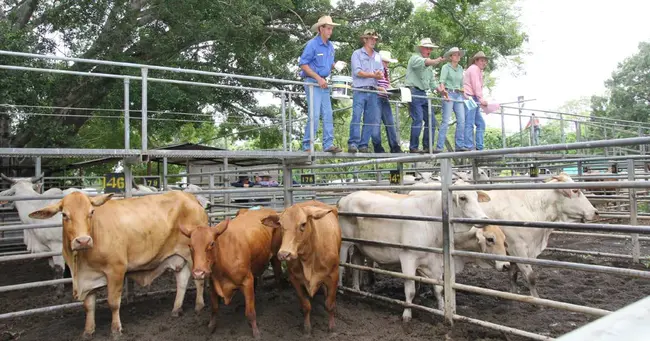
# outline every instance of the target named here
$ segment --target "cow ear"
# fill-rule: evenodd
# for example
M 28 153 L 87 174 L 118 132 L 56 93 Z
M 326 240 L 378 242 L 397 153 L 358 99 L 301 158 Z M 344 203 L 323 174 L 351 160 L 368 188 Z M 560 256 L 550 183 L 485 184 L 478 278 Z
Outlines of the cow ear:
M 29 217 L 35 219 L 46 219 L 50 218 L 58 213 L 62 210 L 62 201 L 60 201 L 56 203 L 45 207 L 39 210 L 33 212 L 29 214 Z
M 478 201 L 481 202 L 490 202 L 491 200 L 489 194 L 483 191 L 479 190 L 478 192 L 477 190 L 478 197 Z
M 269 227 L 274 228 L 279 228 L 282 226 L 281 225 L 279 221 L 279 215 L 275 214 L 273 214 L 261 219 L 262 224 Z
M 334 210 L 334 208 L 332 207 L 325 208 L 321 207 L 313 206 L 308 206 L 302 208 L 306 215 L 311 218 L 317 220 L 322 218 L 326 215 Z
M 191 232 L 189 228 L 187 226 L 183 225 L 179 225 L 179 229 L 181 233 L 185 236 L 189 238 L 191 237 Z
M 224 233 L 227 229 L 230 222 L 230 218 L 228 217 L 221 223 L 215 226 L 216 230 L 216 235 L 215 237 L 220 235 Z
M 114 193 L 107 193 L 109 194 L 105 194 L 93 197 L 90 200 L 93 206 L 98 207 L 96 206 L 100 206 L 107 202 L 109 200 L 110 200 Z

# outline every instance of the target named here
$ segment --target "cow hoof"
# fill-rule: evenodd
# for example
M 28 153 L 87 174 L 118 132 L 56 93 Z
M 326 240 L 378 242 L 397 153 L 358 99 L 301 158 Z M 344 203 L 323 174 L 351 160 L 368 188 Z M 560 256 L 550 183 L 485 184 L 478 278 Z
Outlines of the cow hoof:
M 122 333 L 122 331 L 120 330 L 116 331 L 113 331 L 111 336 L 112 340 L 116 341 L 121 339 Z
M 89 340 L 93 339 L 94 333 L 94 331 L 90 332 L 83 331 L 85 332 L 82 335 L 82 340 Z
M 210 333 L 214 333 L 216 331 L 216 327 L 217 327 L 216 321 L 210 321 L 209 325 L 208 326 L 209 331 Z
M 182 310 L 178 309 L 180 310 L 174 310 L 171 312 L 171 316 L 174 317 L 178 317 L 182 315 Z
M 197 314 L 198 314 L 204 309 L 205 305 L 205 304 L 200 305 L 198 304 L 197 304 L 194 309 Z
M 403 322 L 402 325 L 403 332 L 406 334 L 411 334 L 412 332 L 412 324 L 408 322 Z

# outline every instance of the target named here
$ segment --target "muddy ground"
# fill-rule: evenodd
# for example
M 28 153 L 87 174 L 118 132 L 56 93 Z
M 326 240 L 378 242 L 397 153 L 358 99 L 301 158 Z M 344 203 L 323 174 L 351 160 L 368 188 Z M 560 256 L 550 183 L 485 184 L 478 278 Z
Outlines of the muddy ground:
M 312 321 L 314 331 L 311 339 L 364 340 L 395 340 L 514 341 L 522 339 L 465 323 L 457 323 L 452 331 L 442 324 L 442 318 L 415 310 L 410 333 L 406 334 L 401 325 L 401 308 L 346 293 L 338 295 L 337 330 L 335 335 L 327 334 L 327 315 L 324 308 L 322 295 L 316 296 Z M 186 296 L 183 316 L 176 318 L 170 316 L 174 294 L 137 298 L 135 302 L 122 307 L 121 314 L 124 333 L 122 340 L 251 340 L 251 332 L 244 314 L 244 303 L 242 295 L 238 294 L 230 306 L 220 305 L 220 317 L 218 329 L 214 335 L 208 334 L 209 298 L 206 292 L 205 300 L 208 305 L 199 316 L 193 312 L 195 293 L 192 289 Z M 611 310 L 619 309 L 650 294 L 650 280 L 560 269 L 534 267 L 538 274 L 538 286 L 540 295 L 545 298 Z M 457 292 L 457 313 L 541 334 L 556 337 L 594 320 L 590 316 L 462 292 Z M 256 299 L 258 322 L 263 340 L 304 340 L 301 329 L 302 315 L 293 288 L 277 289 L 271 279 L 258 287 Z M 0 321 L 0 340 L 79 340 L 84 324 L 83 307 L 68 310 Z M 0 313 L 71 302 L 71 286 L 67 285 L 65 298 L 54 297 L 54 288 L 38 288 L 0 294 Z M 46 260 L 0 263 L 0 286 L 50 279 L 51 274 Z M 549 247 L 629 253 L 630 243 L 625 241 L 554 235 L 551 240 Z M 469 266 L 457 278 L 458 282 L 492 289 L 508 291 L 508 274 Z M 540 258 L 570 261 L 647 270 L 644 264 L 633 265 L 627 260 L 611 259 L 546 251 Z M 367 291 L 398 299 L 404 300 L 402 280 L 377 275 L 377 282 Z M 110 311 L 105 303 L 99 303 L 97 311 L 97 328 L 95 340 L 110 340 Z M 430 287 L 422 286 L 414 303 L 436 307 L 436 302 Z M 166 274 L 155 282 L 148 291 L 174 288 L 173 274 Z M 644 242 L 643 254 L 649 255 L 650 243 Z M 520 278 L 520 293 L 529 294 Z M 146 293 L 147 289 L 137 288 L 137 292 Z

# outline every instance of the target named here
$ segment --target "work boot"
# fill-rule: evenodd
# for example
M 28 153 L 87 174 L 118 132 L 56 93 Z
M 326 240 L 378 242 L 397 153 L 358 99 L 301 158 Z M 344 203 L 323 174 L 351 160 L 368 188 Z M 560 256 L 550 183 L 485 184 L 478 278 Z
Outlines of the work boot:
M 357 153 L 358 151 L 357 147 L 355 146 L 349 146 L 348 149 L 348 153 Z
M 342 149 L 336 146 L 332 146 L 328 148 L 325 151 L 325 152 L 338 153 L 342 152 Z

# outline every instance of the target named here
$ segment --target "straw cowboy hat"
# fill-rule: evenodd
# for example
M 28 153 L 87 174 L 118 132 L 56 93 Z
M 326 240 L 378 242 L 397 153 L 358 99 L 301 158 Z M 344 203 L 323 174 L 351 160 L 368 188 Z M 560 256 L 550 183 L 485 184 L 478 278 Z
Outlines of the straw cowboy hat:
M 425 38 L 421 40 L 418 46 L 418 47 L 437 48 L 440 46 L 435 45 L 430 38 Z
M 312 24 L 311 30 L 314 32 L 318 32 L 318 28 L 324 25 L 339 26 L 341 25 L 333 22 L 331 17 L 329 16 L 323 16 L 319 18 L 318 22 L 313 25 Z
M 381 39 L 380 35 L 373 29 L 366 29 L 360 37 L 362 39 L 366 38 L 370 38 Z
M 385 62 L 393 63 L 397 63 L 397 59 L 393 58 L 394 57 L 390 55 L 390 51 L 385 51 L 381 50 L 383 51 L 379 51 L 379 55 L 381 56 L 381 60 Z
M 391 63 L 395 63 L 399 60 L 392 58 L 391 53 L 390 51 L 381 50 L 383 51 L 379 51 L 382 61 L 385 61 Z
M 457 52 L 460 54 L 460 57 L 463 57 L 465 52 L 457 47 L 453 47 L 447 51 L 444 55 L 445 60 L 446 59 L 449 58 L 450 55 Z
M 485 54 L 481 51 L 480 51 L 477 53 L 470 59 L 469 64 L 473 64 L 476 60 L 476 59 L 483 58 L 487 60 L 488 59 Z

